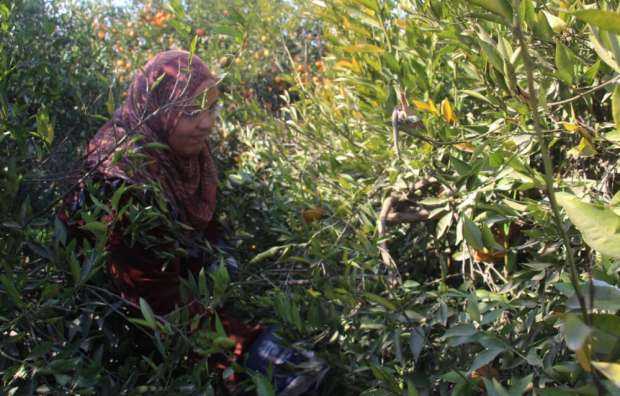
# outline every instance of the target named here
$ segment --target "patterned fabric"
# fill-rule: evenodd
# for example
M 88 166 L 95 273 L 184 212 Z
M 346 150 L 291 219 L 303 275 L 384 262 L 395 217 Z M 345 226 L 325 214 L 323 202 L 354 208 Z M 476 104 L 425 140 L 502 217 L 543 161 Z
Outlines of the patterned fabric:
M 133 184 L 148 181 L 160 182 L 173 208 L 179 213 L 181 220 L 198 229 L 205 229 L 213 216 L 216 200 L 217 172 L 207 145 L 198 155 L 188 158 L 175 155 L 171 150 L 154 147 L 153 143 L 167 143 L 170 136 L 181 116 L 181 110 L 197 96 L 203 93 L 197 90 L 207 82 L 216 90 L 217 79 L 197 56 L 190 58 L 189 52 L 174 50 L 160 53 L 148 62 L 135 76 L 128 90 L 126 99 L 110 121 L 103 126 L 89 143 L 86 165 L 90 168 L 95 168 L 105 178 L 121 178 Z M 137 165 L 131 154 L 135 152 L 145 154 L 145 163 Z

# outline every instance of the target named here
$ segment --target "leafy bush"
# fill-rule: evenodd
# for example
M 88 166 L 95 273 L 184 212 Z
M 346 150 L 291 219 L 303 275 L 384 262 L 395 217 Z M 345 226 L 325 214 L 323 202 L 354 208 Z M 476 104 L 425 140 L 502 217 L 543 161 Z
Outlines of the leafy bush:
M 87 246 L 81 266 L 76 247 L 52 215 L 55 203 L 69 189 L 85 142 L 119 102 L 129 77 L 151 54 L 173 45 L 193 49 L 219 73 L 226 73 L 225 112 L 212 145 L 221 168 L 219 220 L 232 231 L 231 240 L 242 265 L 239 281 L 229 283 L 224 273 L 187 280 L 187 288 L 214 306 L 233 300 L 238 314 L 281 325 L 288 340 L 306 340 L 333 368 L 323 394 L 595 394 L 618 393 L 620 350 L 617 156 L 620 115 L 618 2 L 504 0 L 393 2 L 370 0 L 328 0 L 308 2 L 156 2 L 122 7 L 24 0 L 0 5 L 3 71 L 0 81 L 1 170 L 2 268 L 0 295 L 0 371 L 6 392 L 145 393 L 214 393 L 222 376 L 204 363 L 185 360 L 189 351 L 216 351 L 221 332 L 193 334 L 186 330 L 189 319 L 182 311 L 167 318 L 154 317 L 147 306 L 129 308 L 112 293 L 102 266 L 106 258 L 100 248 Z M 270 394 L 269 384 L 256 378 L 258 393 Z

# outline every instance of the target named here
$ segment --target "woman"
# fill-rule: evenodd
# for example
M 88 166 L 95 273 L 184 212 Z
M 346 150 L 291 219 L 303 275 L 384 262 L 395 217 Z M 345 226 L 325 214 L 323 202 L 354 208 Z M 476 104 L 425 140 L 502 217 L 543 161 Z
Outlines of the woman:
M 71 202 L 71 209 L 61 214 L 61 218 L 84 236 L 105 246 L 108 253 L 107 270 L 122 298 L 137 307 L 141 298 L 158 314 L 166 314 L 180 306 L 186 306 L 193 315 L 208 315 L 204 306 L 182 294 L 183 278 L 191 274 L 197 274 L 215 258 L 209 246 L 221 244 L 218 229 L 213 218 L 216 202 L 217 172 L 206 141 L 215 124 L 218 96 L 218 80 L 199 58 L 184 51 L 167 51 L 157 55 L 135 75 L 123 104 L 89 143 L 86 164 L 90 174 L 100 187 L 94 188 L 87 182 Z M 269 370 L 277 375 L 273 382 L 282 394 L 300 394 L 316 385 L 325 372 L 325 366 L 310 353 L 281 347 L 272 329 L 265 331 L 258 325 L 251 326 L 235 320 L 224 312 L 218 311 L 227 334 L 235 342 L 234 357 L 244 357 L 248 368 L 265 373 Z M 312 373 L 294 374 L 278 371 L 278 364 L 296 365 L 303 362 L 311 362 L 315 369 Z M 87 231 L 96 228 L 88 225 L 104 222 L 107 232 L 98 236 Z M 236 269 L 234 260 L 228 260 L 229 272 Z M 84 210 L 86 205 L 92 206 L 94 210 Z

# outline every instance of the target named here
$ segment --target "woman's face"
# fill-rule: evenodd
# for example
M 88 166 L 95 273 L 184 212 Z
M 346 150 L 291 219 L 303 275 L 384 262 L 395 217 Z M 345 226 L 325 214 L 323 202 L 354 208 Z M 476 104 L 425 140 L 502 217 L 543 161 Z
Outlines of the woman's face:
M 168 144 L 172 151 L 176 154 L 183 157 L 190 157 L 198 154 L 203 150 L 207 143 L 207 138 L 216 121 L 216 115 L 214 112 L 219 96 L 219 92 L 216 87 L 209 87 L 214 81 L 207 81 L 197 89 L 200 94 L 191 101 L 190 105 L 184 107 L 181 112 L 181 116 L 175 127 L 169 135 Z

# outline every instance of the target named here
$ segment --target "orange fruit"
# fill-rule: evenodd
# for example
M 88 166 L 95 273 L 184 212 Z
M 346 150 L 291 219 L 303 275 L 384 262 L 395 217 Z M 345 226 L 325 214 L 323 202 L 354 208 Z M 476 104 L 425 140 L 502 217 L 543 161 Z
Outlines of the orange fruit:
M 476 250 L 474 250 L 474 254 L 473 257 L 474 261 L 479 262 L 483 262 L 492 263 L 500 261 L 504 258 L 505 254 L 505 252 L 498 252 L 496 251 L 492 252 L 488 252 Z

